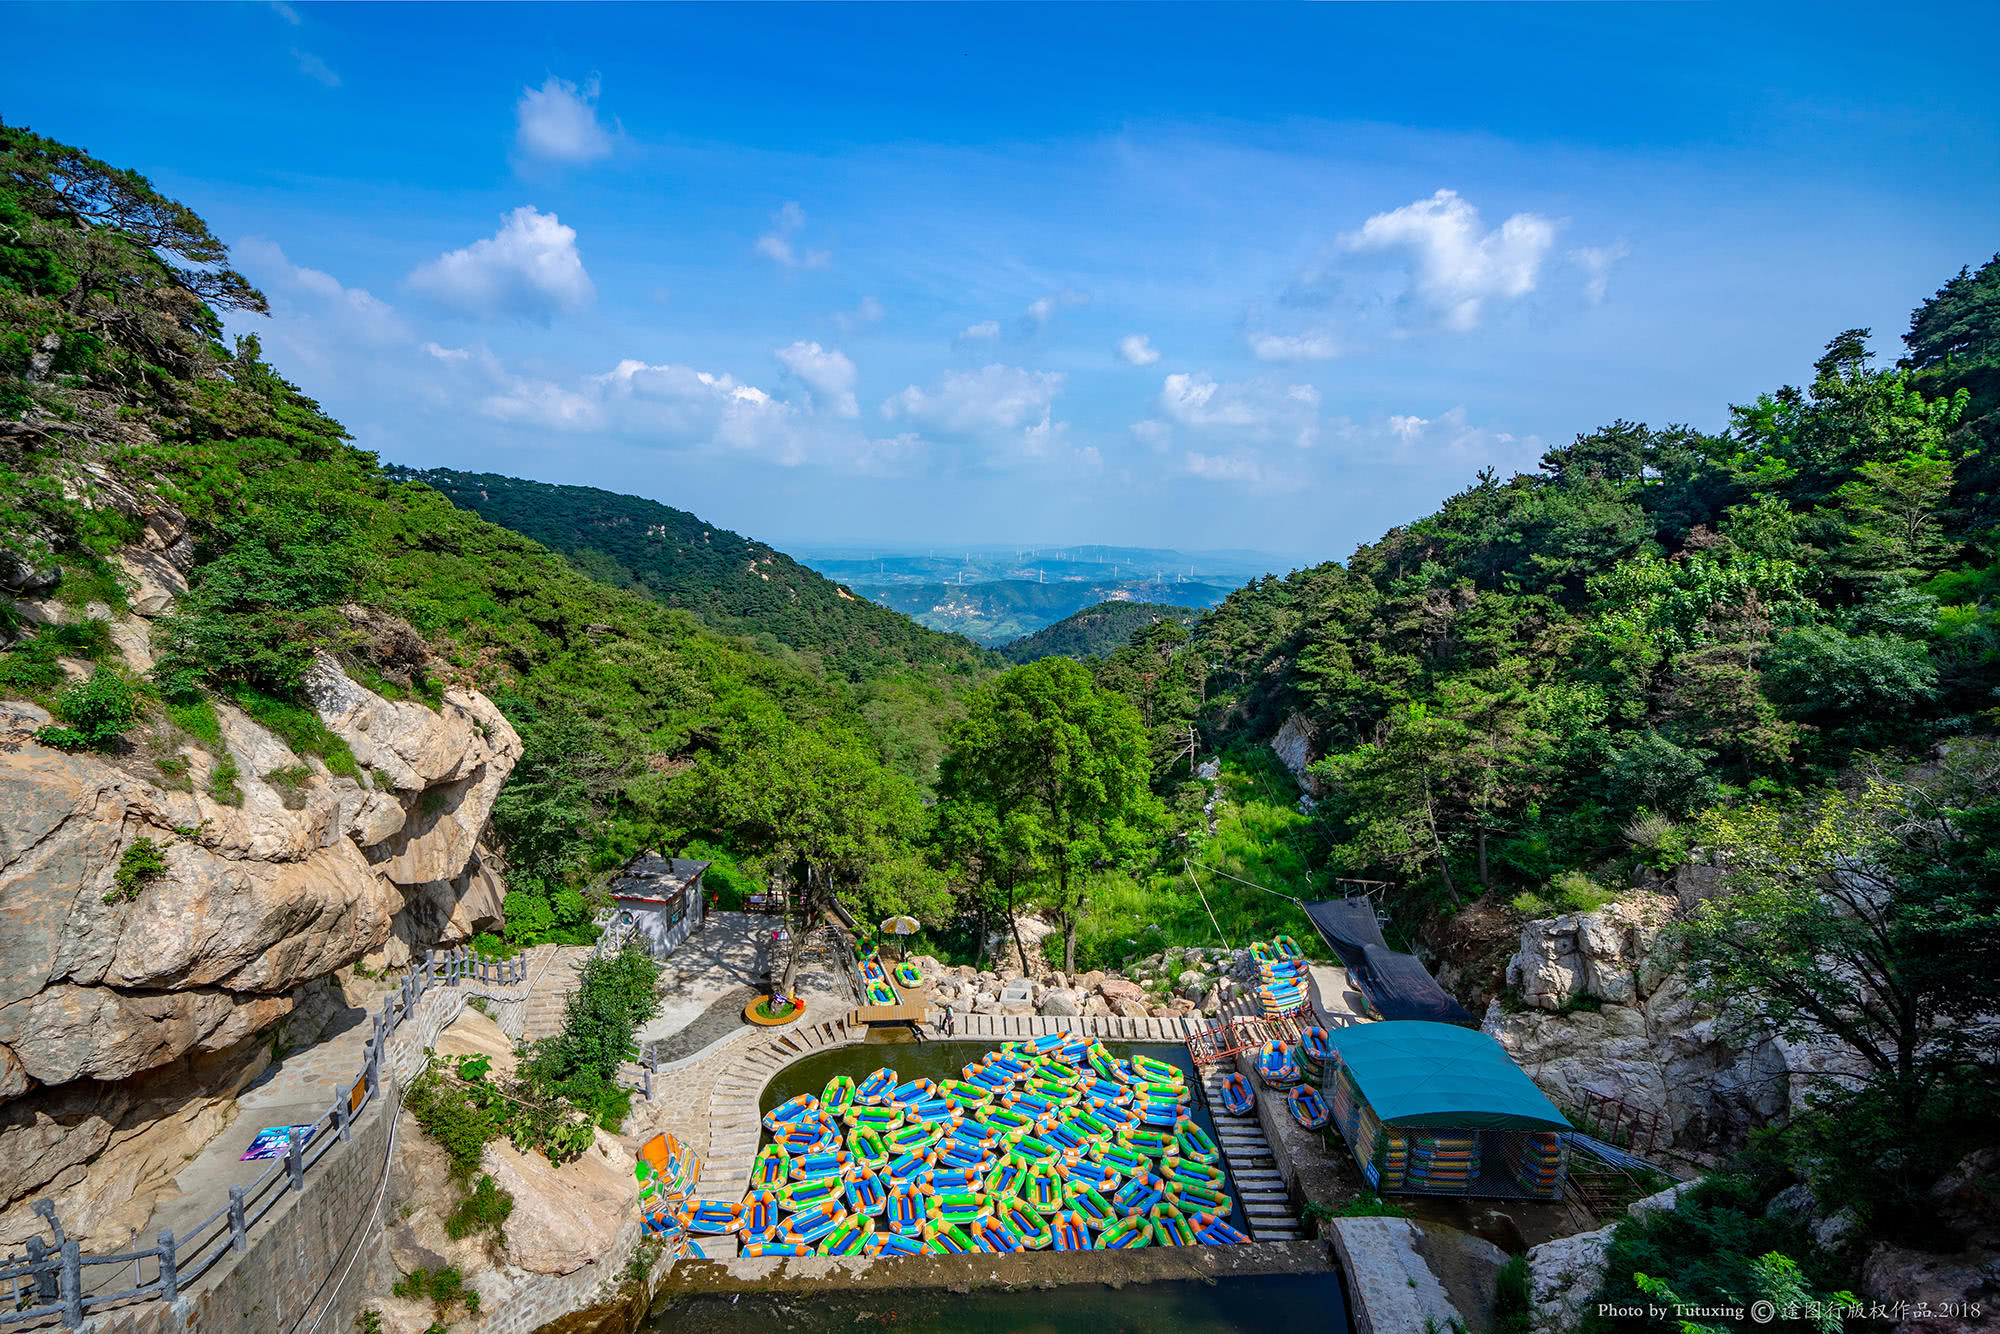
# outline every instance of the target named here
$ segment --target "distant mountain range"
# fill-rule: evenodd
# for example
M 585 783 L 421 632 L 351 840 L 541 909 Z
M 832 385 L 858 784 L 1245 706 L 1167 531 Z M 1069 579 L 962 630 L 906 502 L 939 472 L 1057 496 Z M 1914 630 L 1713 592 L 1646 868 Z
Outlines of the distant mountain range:
M 935 630 L 956 632 L 986 646 L 1003 646 L 1102 603 L 1113 602 L 1200 608 L 1214 606 L 1243 583 L 1289 567 L 1282 557 L 1250 550 L 1189 552 L 1167 549 L 1091 545 L 1031 548 L 995 545 L 943 548 L 831 546 L 807 543 L 796 546 L 800 558 L 815 569 Z
M 550 547 L 590 576 L 615 586 L 641 590 L 669 606 L 685 608 L 716 629 L 738 634 L 765 634 L 797 650 L 815 654 L 850 679 L 864 679 L 905 666 L 974 666 L 996 661 L 965 638 L 920 626 L 904 615 L 857 595 L 772 547 L 706 522 L 693 514 L 646 499 L 596 489 L 451 470 L 387 468 L 396 479 L 423 483 L 443 493 L 456 505 Z
M 1107 601 L 1090 606 L 1005 646 L 1001 651 L 1010 663 L 1022 664 L 1051 656 L 1087 657 L 1106 656 L 1128 643 L 1135 632 L 1164 618 L 1176 618 L 1192 624 L 1202 614 L 1194 608 L 1136 601 Z

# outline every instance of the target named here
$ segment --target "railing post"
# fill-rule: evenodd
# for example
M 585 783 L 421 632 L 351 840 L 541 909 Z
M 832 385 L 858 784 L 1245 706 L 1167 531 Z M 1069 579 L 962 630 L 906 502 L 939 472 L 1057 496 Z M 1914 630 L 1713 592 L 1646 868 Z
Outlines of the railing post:
M 245 1212 L 243 1187 L 235 1185 L 228 1187 L 229 1202 L 228 1209 L 232 1248 L 240 1254 L 247 1249 L 247 1226 Z
M 34 1274 L 32 1281 L 38 1303 L 53 1303 L 59 1298 L 58 1281 L 54 1273 L 38 1269 Z M 31 1264 L 39 1264 L 47 1259 L 49 1248 L 40 1237 L 30 1236 L 26 1241 L 26 1253 Z
M 376 1039 L 369 1048 L 364 1069 L 364 1078 L 366 1082 L 366 1097 L 371 1099 L 379 1094 L 379 1071 L 382 1046 L 382 1041 L 379 1031 Z
M 296 1191 L 302 1191 L 304 1183 L 304 1168 L 302 1143 L 300 1135 L 287 1133 L 287 1162 L 291 1188 Z
M 60 1282 L 64 1324 L 73 1329 L 81 1327 L 84 1317 L 82 1297 L 80 1243 L 75 1240 L 67 1240 L 62 1245 Z
M 157 1238 L 161 1295 L 168 1302 L 174 1301 L 178 1294 L 178 1279 L 174 1237 L 171 1228 L 160 1231 Z
M 338 1093 L 334 1102 L 333 1111 L 338 1137 L 343 1143 L 350 1140 L 352 1114 L 350 1109 L 351 1085 L 348 1090 Z

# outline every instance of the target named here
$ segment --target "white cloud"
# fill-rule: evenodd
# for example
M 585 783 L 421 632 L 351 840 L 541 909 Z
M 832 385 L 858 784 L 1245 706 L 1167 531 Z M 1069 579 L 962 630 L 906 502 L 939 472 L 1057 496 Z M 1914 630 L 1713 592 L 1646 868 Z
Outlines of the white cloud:
M 1318 389 L 1309 384 L 1286 385 L 1268 378 L 1238 383 L 1218 382 L 1206 373 L 1174 373 L 1166 376 L 1158 402 L 1161 414 L 1174 423 L 1235 438 L 1287 442 L 1304 449 L 1316 443 L 1320 429 Z
M 1144 366 L 1151 365 L 1159 361 L 1161 353 L 1151 345 L 1148 336 L 1144 334 L 1131 334 L 1120 340 L 1118 347 L 1123 358 L 1132 366 Z
M 442 362 L 455 363 L 468 361 L 472 355 L 468 349 L 444 347 L 434 341 L 427 341 L 420 347 L 425 353 Z
M 805 226 L 806 215 L 796 202 L 787 201 L 773 219 L 772 230 L 760 235 L 754 247 L 755 252 L 785 267 L 822 268 L 830 262 L 830 251 L 812 250 L 800 255 L 795 248 L 791 237 Z
M 531 157 L 563 162 L 581 163 L 602 159 L 613 152 L 613 137 L 598 120 L 596 104 L 600 91 L 599 79 L 592 77 L 581 87 L 551 74 L 540 88 L 525 88 L 516 108 L 517 122 L 516 145 L 521 152 Z
M 1471 424 L 1467 409 L 1461 404 L 1430 418 L 1409 414 L 1388 416 L 1385 439 L 1379 433 L 1375 437 L 1390 462 L 1427 467 L 1443 465 L 1454 475 L 1469 475 L 1478 468 L 1490 466 L 1505 472 L 1523 469 L 1539 458 L 1544 446 L 1536 435 L 1519 436 L 1513 433 Z M 1347 435 L 1365 446 L 1370 431 L 1366 428 L 1350 428 Z
M 776 351 L 778 360 L 816 393 L 826 398 L 839 416 L 852 418 L 860 415 L 854 390 L 857 375 L 854 363 L 841 352 L 822 348 L 818 342 L 799 341 Z
M 1239 451 L 1222 454 L 1207 454 L 1197 451 L 1188 451 L 1183 458 L 1183 471 L 1188 475 L 1206 480 L 1260 486 L 1272 484 L 1282 479 L 1254 455 Z
M 959 434 L 1014 430 L 1039 425 L 1046 429 L 1051 406 L 1064 381 L 1062 373 L 1033 371 L 995 363 L 975 372 L 947 372 L 931 390 L 912 384 L 884 402 L 880 410 L 885 419 L 906 418 L 919 424 Z
M 294 47 L 291 52 L 301 73 L 329 88 L 335 88 L 341 85 L 340 76 L 328 66 L 324 60 L 315 54 Z
M 556 312 L 578 312 L 594 301 L 595 289 L 577 250 L 575 229 L 562 225 L 555 213 L 543 214 L 529 204 L 511 211 L 495 236 L 440 256 L 415 270 L 408 281 L 413 288 L 463 312 L 482 315 L 513 314 L 545 320 Z
M 1130 431 L 1134 438 L 1149 448 L 1157 451 L 1166 449 L 1169 445 L 1172 437 L 1172 427 L 1167 423 L 1154 418 L 1148 418 L 1131 424 Z
M 1614 265 L 1631 254 L 1629 246 L 1622 241 L 1604 247 L 1583 247 L 1570 251 L 1566 258 L 1586 272 L 1585 295 L 1594 305 L 1602 303 L 1607 293 L 1609 271 Z
M 997 338 L 1000 332 L 1000 324 L 994 320 L 986 320 L 971 325 L 962 330 L 959 337 L 965 340 L 987 340 Z
M 301 22 L 301 17 L 294 8 L 283 0 L 270 0 L 270 8 L 288 23 L 297 27 Z
M 877 322 L 884 318 L 885 311 L 880 301 L 874 295 L 864 295 L 856 309 L 851 312 L 842 312 L 834 315 L 835 323 L 844 331 L 851 331 Z
M 326 338 L 374 347 L 407 344 L 413 336 L 406 322 L 392 306 L 363 289 L 346 287 L 326 272 L 293 264 L 277 244 L 254 236 L 233 246 L 233 258 L 239 267 L 264 287 L 274 302 L 274 314 L 302 333 L 309 322 L 318 340 Z
M 514 380 L 505 391 L 486 397 L 479 405 L 480 412 L 497 420 L 564 431 L 586 431 L 600 429 L 605 423 L 603 403 L 599 397 L 566 389 L 546 381 Z
M 1331 336 L 1325 333 L 1311 333 L 1287 335 L 1264 332 L 1250 335 L 1249 344 L 1253 355 L 1261 360 L 1278 361 L 1328 360 L 1340 356 L 1340 349 Z
M 1030 303 L 1025 312 L 1025 321 L 1030 331 L 1044 326 L 1058 309 L 1084 304 L 1088 301 L 1088 296 L 1073 290 L 1066 290 L 1056 295 L 1040 297 Z
M 1413 294 L 1448 330 L 1465 331 L 1478 327 L 1488 302 L 1518 299 L 1535 289 L 1541 266 L 1554 241 L 1557 224 L 1539 215 L 1519 212 L 1491 231 L 1483 230 L 1477 210 L 1453 191 L 1441 189 L 1430 198 L 1370 217 L 1358 231 L 1341 238 L 1346 249 L 1357 252 L 1403 251 L 1409 258 Z

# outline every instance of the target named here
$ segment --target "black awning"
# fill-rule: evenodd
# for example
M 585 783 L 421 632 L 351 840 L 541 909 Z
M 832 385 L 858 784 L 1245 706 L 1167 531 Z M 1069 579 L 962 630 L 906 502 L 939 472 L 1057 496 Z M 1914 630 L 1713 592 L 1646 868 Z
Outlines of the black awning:
M 1477 1028 L 1479 1021 L 1454 1000 L 1415 957 L 1390 950 L 1384 945 L 1372 945 L 1365 948 L 1363 964 L 1355 973 L 1372 1006 L 1386 1019 L 1431 1021 Z
M 1353 968 L 1362 965 L 1364 952 L 1369 946 L 1384 947 L 1385 943 L 1372 904 L 1365 898 L 1308 902 L 1302 906 L 1322 937 L 1346 966 Z

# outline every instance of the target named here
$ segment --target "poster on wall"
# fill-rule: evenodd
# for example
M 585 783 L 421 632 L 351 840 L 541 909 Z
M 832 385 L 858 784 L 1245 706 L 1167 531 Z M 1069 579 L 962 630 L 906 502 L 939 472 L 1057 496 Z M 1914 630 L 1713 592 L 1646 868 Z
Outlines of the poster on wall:
M 316 1126 L 310 1125 L 287 1126 L 267 1127 L 259 1131 L 239 1161 L 248 1161 L 274 1158 L 288 1153 L 288 1145 L 291 1138 L 296 1135 L 302 1149 L 316 1131 Z

